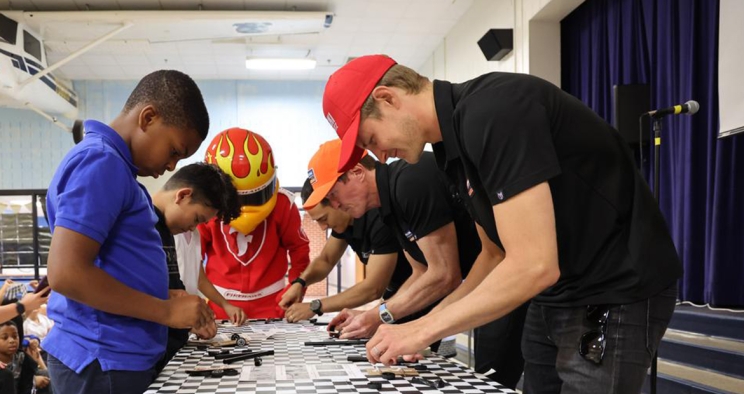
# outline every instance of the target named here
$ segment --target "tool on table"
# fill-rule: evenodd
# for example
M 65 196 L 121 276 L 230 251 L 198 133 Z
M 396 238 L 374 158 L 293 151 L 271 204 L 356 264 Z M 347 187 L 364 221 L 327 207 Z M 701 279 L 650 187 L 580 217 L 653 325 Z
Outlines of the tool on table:
M 351 339 L 349 340 L 325 341 L 312 341 L 303 343 L 306 346 L 323 346 L 344 345 L 357 345 L 366 344 L 368 341 L 368 339 Z
M 231 358 L 237 356 L 247 354 L 254 353 L 255 351 L 245 348 L 247 349 L 240 349 L 239 351 L 235 352 L 230 352 L 230 351 L 214 355 L 214 358 L 218 360 Z
M 261 351 L 243 354 L 237 355 L 233 357 L 223 359 L 223 363 L 228 364 L 240 361 L 251 359 L 258 357 L 270 355 L 274 355 L 274 350 L 270 350 L 266 351 Z
M 415 377 L 411 379 L 410 378 L 410 382 L 416 384 L 420 384 L 428 386 L 436 389 L 445 387 L 447 384 L 443 379 L 439 378 L 433 381 L 420 377 Z
M 186 371 L 189 376 L 200 376 L 218 378 L 224 376 L 235 376 L 239 374 L 240 370 L 236 368 L 226 367 L 212 367 L 204 368 L 196 367 L 195 369 Z
M 349 355 L 348 357 L 347 355 L 347 361 L 354 362 L 368 362 L 368 360 L 366 356 Z M 397 365 L 408 364 L 414 364 L 418 362 L 417 360 L 411 361 L 406 361 L 403 357 L 399 357 L 395 360 Z

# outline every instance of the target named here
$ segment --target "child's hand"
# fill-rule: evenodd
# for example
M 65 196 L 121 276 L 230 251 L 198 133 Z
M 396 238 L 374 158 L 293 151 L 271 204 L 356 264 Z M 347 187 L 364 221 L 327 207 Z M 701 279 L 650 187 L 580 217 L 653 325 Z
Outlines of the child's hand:
M 228 303 L 222 307 L 232 323 L 237 326 L 241 326 L 244 322 L 246 318 L 245 313 L 242 308 L 237 307 Z
M 191 328 L 200 329 L 210 324 L 214 324 L 214 314 L 204 301 L 200 297 L 192 295 L 187 295 L 173 298 L 171 298 L 165 301 L 168 307 L 168 311 L 163 323 L 169 327 L 178 328 Z
M 45 376 L 39 376 L 41 375 L 37 376 L 34 376 L 34 383 L 35 387 L 40 388 L 44 388 L 48 386 L 50 382 L 49 378 Z
M 38 339 L 33 338 L 29 337 L 25 337 L 28 338 L 29 344 L 27 350 L 28 350 L 32 352 L 38 353 L 40 348 Z
M 200 328 L 192 328 L 191 332 L 197 335 L 198 338 L 203 339 L 210 339 L 214 337 L 217 332 L 217 327 L 216 323 L 213 319 L 210 324 L 203 326 Z
M 3 284 L 2 287 L 2 288 L 6 288 L 13 284 L 15 282 L 11 279 L 6 279 Z

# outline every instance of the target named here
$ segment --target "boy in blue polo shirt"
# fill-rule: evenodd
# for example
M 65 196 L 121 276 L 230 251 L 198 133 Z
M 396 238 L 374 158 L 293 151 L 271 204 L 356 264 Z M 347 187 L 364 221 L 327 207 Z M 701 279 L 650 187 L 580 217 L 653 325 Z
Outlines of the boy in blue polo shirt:
M 193 154 L 207 135 L 209 124 L 208 114 L 199 88 L 190 77 L 178 71 L 160 70 L 145 76 L 132 92 L 120 114 L 108 125 L 92 120 L 84 122 L 85 139 L 68 152 L 60 164 L 48 189 L 47 204 L 52 238 L 48 261 L 48 280 L 54 292 L 49 303 L 49 315 L 56 324 L 41 346 L 49 353 L 48 363 L 53 390 L 57 393 L 143 393 L 153 380 L 155 363 L 163 356 L 168 327 L 191 328 L 204 337 L 213 336 L 216 330 L 212 313 L 198 296 L 168 297 L 168 273 L 160 237 L 155 228 L 157 218 L 147 191 L 136 179 L 136 175 L 157 177 L 174 169 L 177 162 Z

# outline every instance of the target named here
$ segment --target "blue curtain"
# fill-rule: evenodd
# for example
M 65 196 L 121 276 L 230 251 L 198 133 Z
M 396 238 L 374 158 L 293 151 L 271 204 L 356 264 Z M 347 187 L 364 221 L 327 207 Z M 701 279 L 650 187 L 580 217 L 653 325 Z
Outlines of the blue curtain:
M 718 140 L 719 119 L 718 104 L 718 0 L 588 0 L 562 21 L 562 88 L 579 98 L 612 124 L 612 86 L 620 84 L 648 84 L 651 88 L 651 104 L 653 108 L 663 108 L 693 99 L 700 103 L 701 110 L 694 116 L 669 116 L 663 119 L 660 171 L 659 203 L 683 263 L 685 272 L 680 284 L 680 299 L 719 306 L 744 306 L 744 135 Z M 650 145 L 643 153 L 653 161 Z M 654 184 L 647 167 L 647 179 Z

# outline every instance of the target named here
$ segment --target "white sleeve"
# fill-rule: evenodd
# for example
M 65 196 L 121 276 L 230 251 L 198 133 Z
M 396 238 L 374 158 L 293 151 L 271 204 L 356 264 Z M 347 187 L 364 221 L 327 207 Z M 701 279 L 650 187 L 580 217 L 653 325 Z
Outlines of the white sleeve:
M 199 271 L 199 267 L 202 262 L 202 257 L 200 240 L 200 236 L 198 230 L 193 230 L 192 232 L 188 232 L 176 235 L 174 238 L 180 277 L 188 293 L 198 295 Z

